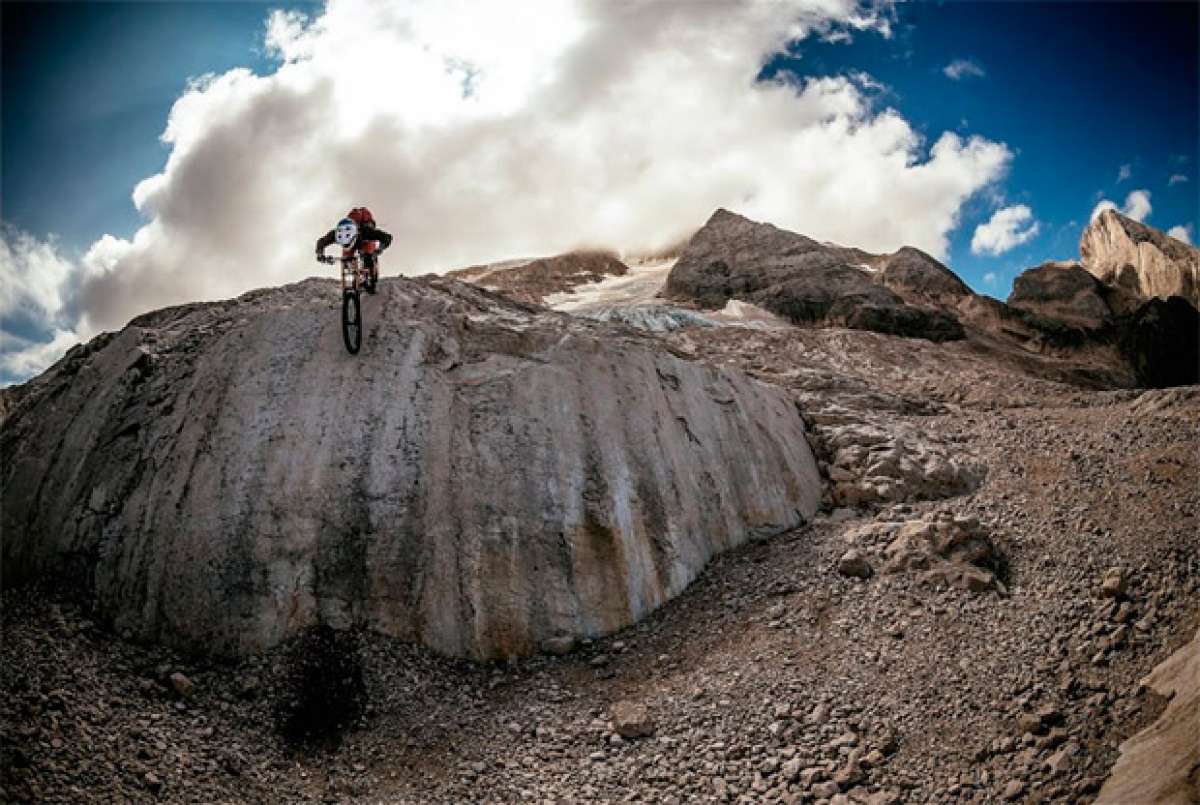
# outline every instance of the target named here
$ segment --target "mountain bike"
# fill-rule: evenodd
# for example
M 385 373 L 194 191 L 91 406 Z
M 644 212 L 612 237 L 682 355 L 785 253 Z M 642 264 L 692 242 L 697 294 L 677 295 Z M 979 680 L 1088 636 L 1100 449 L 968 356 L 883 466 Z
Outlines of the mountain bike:
M 342 297 L 342 331 L 344 344 L 348 352 L 353 355 L 360 351 L 363 328 L 361 308 L 361 291 L 371 280 L 371 272 L 364 264 L 361 255 L 355 252 L 338 258 L 330 256 L 319 255 L 320 261 L 327 264 L 341 263 Z

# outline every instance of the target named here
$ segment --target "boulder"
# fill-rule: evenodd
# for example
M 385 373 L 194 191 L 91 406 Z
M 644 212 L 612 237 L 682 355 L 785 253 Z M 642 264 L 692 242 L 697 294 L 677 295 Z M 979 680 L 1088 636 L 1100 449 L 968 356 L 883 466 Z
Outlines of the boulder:
M 1112 209 L 1103 212 L 1086 227 L 1081 237 L 1080 250 L 1083 266 L 1103 282 L 1122 288 L 1143 298 L 1180 296 L 1196 308 L 1200 308 L 1200 250 L 1173 238 L 1154 228 L 1124 216 Z
M 803 421 L 787 393 L 734 371 L 680 358 L 651 335 L 508 301 L 493 293 L 445 278 L 383 280 L 378 296 L 366 297 L 364 345 L 356 357 L 341 347 L 338 284 L 314 279 L 221 302 L 170 308 L 137 318 L 122 331 L 76 348 L 45 373 L 22 387 L 0 430 L 3 550 L 4 585 L 52 578 L 79 591 L 120 631 L 198 651 L 234 655 L 265 649 L 313 625 L 360 626 L 424 643 L 445 654 L 483 659 L 518 655 L 627 626 L 684 589 L 716 552 L 797 526 L 816 511 L 822 487 Z
M 976 519 L 943 513 L 924 518 L 900 522 L 885 521 L 868 523 L 849 532 L 845 537 L 849 543 L 867 548 L 883 545 L 884 573 L 919 571 L 922 582 L 975 592 L 995 591 L 1006 592 L 1004 585 L 996 576 L 996 570 L 1004 563 L 986 528 Z

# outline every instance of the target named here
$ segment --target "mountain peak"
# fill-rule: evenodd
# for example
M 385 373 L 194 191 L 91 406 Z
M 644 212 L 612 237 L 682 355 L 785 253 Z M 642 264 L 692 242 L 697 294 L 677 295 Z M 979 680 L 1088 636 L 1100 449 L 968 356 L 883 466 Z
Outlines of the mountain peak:
M 1196 307 L 1200 307 L 1200 250 L 1168 236 L 1160 230 L 1130 218 L 1111 208 L 1100 213 L 1083 231 L 1080 244 L 1081 261 L 1086 269 L 1102 281 L 1122 288 L 1143 298 L 1181 296 Z

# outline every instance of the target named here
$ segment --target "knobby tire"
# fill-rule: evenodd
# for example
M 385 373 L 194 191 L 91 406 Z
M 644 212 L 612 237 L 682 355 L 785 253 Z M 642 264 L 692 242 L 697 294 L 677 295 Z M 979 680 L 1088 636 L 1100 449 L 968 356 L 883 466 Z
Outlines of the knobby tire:
M 359 293 L 354 290 L 346 290 L 343 295 L 342 316 L 342 330 L 344 343 L 348 352 L 353 355 L 358 353 L 361 346 L 362 336 L 362 326 L 361 309 Z

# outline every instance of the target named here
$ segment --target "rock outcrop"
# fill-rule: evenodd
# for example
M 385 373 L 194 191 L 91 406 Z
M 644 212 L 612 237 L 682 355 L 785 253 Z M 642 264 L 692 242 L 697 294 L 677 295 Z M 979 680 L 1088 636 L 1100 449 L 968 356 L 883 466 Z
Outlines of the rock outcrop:
M 571 291 L 578 286 L 598 282 L 607 277 L 627 275 L 629 269 L 614 253 L 600 251 L 575 251 L 546 258 L 470 268 L 449 272 L 448 276 L 497 291 L 515 300 L 531 304 L 542 304 L 547 296 Z
M 1111 323 L 1113 316 L 1105 297 L 1103 285 L 1078 263 L 1048 262 L 1025 271 L 1016 278 L 1007 301 L 1008 305 L 1044 318 L 1053 319 L 1085 329 L 1099 330 Z
M 1103 282 L 1122 288 L 1143 298 L 1178 296 L 1200 309 L 1200 250 L 1173 238 L 1154 228 L 1128 218 L 1111 209 L 1103 212 L 1085 228 L 1081 238 L 1080 251 L 1084 267 Z
M 911 304 L 932 304 L 949 308 L 953 308 L 963 299 L 974 295 L 968 286 L 952 271 L 929 255 L 915 248 L 905 246 L 894 253 L 884 257 L 878 278 L 881 283 Z
M 1200 630 L 1194 639 L 1154 669 L 1142 684 L 1160 695 L 1170 698 L 1165 710 L 1153 724 L 1124 742 L 1120 748 L 1121 754 L 1099 794 L 1096 805 L 1122 805 L 1126 803 L 1156 803 L 1160 805 L 1189 805 L 1200 801 Z
M 357 625 L 422 642 L 448 655 L 488 658 L 520 654 L 625 627 L 682 590 L 714 554 L 750 539 L 793 528 L 815 512 L 822 489 L 804 424 L 787 393 L 741 374 L 679 357 L 650 335 L 520 304 L 450 279 L 387 279 L 366 303 L 363 352 L 352 358 L 340 346 L 336 282 L 311 280 L 222 302 L 172 308 L 141 316 L 120 332 L 83 344 L 17 392 L 0 432 L 3 455 L 3 582 L 7 586 L 48 577 L 91 596 L 101 616 L 136 637 L 234 656 L 272 645 L 312 624 Z
M 825 324 L 939 341 L 963 338 L 963 328 L 953 316 L 933 309 L 911 305 L 875 278 L 881 258 L 861 251 L 826 244 L 719 209 L 692 238 L 668 276 L 664 292 L 671 299 L 693 303 L 707 309 L 722 309 L 731 298 L 751 303 L 798 324 Z M 899 283 L 910 273 L 911 255 L 899 255 L 892 276 Z

